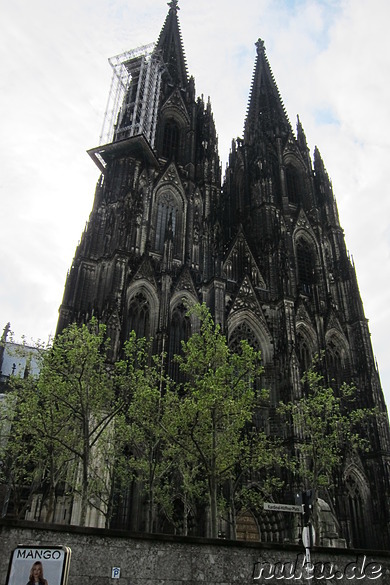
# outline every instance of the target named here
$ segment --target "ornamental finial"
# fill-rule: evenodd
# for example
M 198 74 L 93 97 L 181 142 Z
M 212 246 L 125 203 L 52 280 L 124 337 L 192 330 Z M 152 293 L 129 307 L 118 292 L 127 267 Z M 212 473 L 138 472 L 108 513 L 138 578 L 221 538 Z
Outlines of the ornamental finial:
M 264 42 L 263 40 L 259 38 L 255 45 L 257 49 L 257 54 L 260 55 L 260 54 L 265 52 L 265 47 Z
M 180 8 L 178 5 L 178 0 L 171 0 L 168 4 L 169 7 L 176 12 L 181 9 Z

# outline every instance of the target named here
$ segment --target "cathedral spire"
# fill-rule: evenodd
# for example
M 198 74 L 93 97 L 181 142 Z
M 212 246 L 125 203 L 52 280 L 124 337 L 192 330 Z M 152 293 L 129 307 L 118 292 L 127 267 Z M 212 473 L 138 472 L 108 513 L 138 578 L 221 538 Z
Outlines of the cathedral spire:
M 187 69 L 177 11 L 179 11 L 178 0 L 172 0 L 168 3 L 169 11 L 157 42 L 156 50 L 161 52 L 162 59 L 165 64 L 173 82 L 182 87 L 186 87 L 188 79 Z
M 305 133 L 298 114 L 297 119 L 297 140 L 299 147 L 301 151 L 305 151 L 307 148 L 307 141 Z
M 244 130 L 244 134 L 246 142 L 253 142 L 256 136 L 260 133 L 271 131 L 284 130 L 291 133 L 291 127 L 270 66 L 265 51 L 264 43 L 260 38 L 256 43 L 257 53 L 247 113 Z

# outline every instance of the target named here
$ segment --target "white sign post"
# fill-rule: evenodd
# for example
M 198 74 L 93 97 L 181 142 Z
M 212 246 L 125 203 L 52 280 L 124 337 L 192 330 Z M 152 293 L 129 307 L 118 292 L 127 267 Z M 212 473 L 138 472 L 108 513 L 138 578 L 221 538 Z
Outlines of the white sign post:
M 295 505 L 276 503 L 266 503 L 268 502 L 264 503 L 264 510 L 271 511 L 285 512 L 296 513 L 302 513 L 302 506 L 300 505 Z

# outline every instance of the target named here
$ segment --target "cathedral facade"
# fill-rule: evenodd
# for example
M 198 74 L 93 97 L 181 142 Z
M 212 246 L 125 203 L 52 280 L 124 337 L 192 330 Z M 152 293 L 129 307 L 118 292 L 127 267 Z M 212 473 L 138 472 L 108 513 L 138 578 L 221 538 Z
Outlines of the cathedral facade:
M 233 141 L 225 178 L 222 184 L 216 132 L 210 103 L 196 97 L 193 77 L 188 76 L 178 18 L 177 0 L 173 1 L 155 46 L 127 54 L 114 65 L 126 81 L 109 140 L 88 152 L 101 171 L 89 220 L 77 250 L 67 278 L 59 314 L 58 333 L 72 321 L 85 322 L 93 315 L 106 324 L 112 343 L 112 360 L 116 359 L 130 331 L 153 337 L 156 352 L 167 351 L 169 374 L 176 375 L 169 358 L 180 350 L 180 341 L 188 338 L 195 325 L 187 315 L 187 306 L 205 301 L 233 348 L 243 337 L 261 351 L 265 370 L 263 385 L 270 390 L 271 403 L 267 416 L 269 431 L 273 429 L 275 408 L 280 400 L 289 401 L 301 397 L 301 378 L 315 354 L 325 350 L 325 382 L 354 382 L 358 390 L 359 406 L 378 409 L 387 415 L 354 266 L 347 252 L 331 182 L 317 148 L 312 159 L 299 118 L 295 134 L 287 117 L 262 41 L 258 39 L 253 79 L 243 137 Z M 389 500 L 390 444 L 388 423 L 378 418 L 370 434 L 370 448 L 364 457 L 349 456 L 342 477 L 342 482 L 331 496 L 324 493 L 323 508 L 334 520 L 334 533 L 349 546 L 383 548 L 389 546 Z M 255 518 L 260 540 L 285 540 L 283 516 L 267 514 Z M 123 513 L 116 525 L 123 528 L 140 529 Z

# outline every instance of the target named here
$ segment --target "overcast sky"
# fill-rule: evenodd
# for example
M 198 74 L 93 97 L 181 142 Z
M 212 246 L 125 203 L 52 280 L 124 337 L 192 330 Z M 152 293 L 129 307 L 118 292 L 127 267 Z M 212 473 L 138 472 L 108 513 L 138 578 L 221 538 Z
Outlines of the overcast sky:
M 189 73 L 195 77 L 197 95 L 210 96 L 219 137 L 220 155 L 225 166 L 232 138 L 242 134 L 254 63 L 256 40 L 261 37 L 293 128 L 299 113 L 312 152 L 317 144 L 330 175 L 347 244 L 354 261 L 387 403 L 390 404 L 390 357 L 387 344 L 390 327 L 390 198 L 389 187 L 390 147 L 390 36 L 388 32 L 390 8 L 387 0 L 180 0 L 179 16 Z M 0 279 L 0 329 L 10 320 L 15 337 L 46 341 L 54 333 L 66 275 L 92 205 L 98 170 L 85 151 L 98 145 L 111 78 L 108 57 L 157 40 L 168 9 L 164 0 L 0 0 L 1 15 L 0 32 L 0 237 L 1 262 Z

